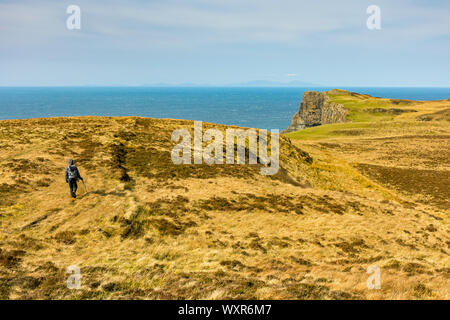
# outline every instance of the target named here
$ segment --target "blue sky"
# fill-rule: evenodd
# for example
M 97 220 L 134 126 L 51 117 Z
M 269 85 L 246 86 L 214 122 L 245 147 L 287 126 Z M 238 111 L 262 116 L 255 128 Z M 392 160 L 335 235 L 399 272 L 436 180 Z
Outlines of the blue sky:
M 140 85 L 159 83 L 191 83 L 221 85 L 257 80 L 280 81 L 301 81 L 330 86 L 450 86 L 450 1 L 427 0 L 316 0 L 167 0 L 163 1 L 73 0 L 0 0 L 0 86 Z M 66 25 L 66 9 L 71 3 L 81 7 L 81 30 L 67 30 Z M 366 10 L 369 5 L 378 5 L 381 10 L 381 30 L 367 30 L 366 23 L 368 16 Z

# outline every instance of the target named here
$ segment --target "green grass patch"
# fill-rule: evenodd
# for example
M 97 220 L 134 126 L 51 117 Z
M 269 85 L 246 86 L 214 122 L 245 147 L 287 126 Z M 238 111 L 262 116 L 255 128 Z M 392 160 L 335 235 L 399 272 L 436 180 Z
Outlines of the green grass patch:
M 388 109 L 392 108 L 396 106 L 387 100 L 376 98 L 356 98 L 352 96 L 348 95 L 336 94 L 328 94 L 331 101 L 338 104 L 342 104 L 349 112 L 347 119 L 353 122 L 364 122 L 385 121 L 394 119 L 395 116 L 391 114 L 381 113 L 375 113 L 367 112 L 367 109 L 372 109 L 379 108 Z

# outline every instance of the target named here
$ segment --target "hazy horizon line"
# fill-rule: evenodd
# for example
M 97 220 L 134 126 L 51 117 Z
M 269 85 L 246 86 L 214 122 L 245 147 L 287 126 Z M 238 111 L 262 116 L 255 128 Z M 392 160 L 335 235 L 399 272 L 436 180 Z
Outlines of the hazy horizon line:
M 90 88 L 109 88 L 121 88 L 125 87 L 134 88 L 199 88 L 216 87 L 229 88 L 233 87 L 240 88 L 333 88 L 331 87 L 338 89 L 343 87 L 352 88 L 450 88 L 450 86 L 416 85 L 305 85 L 301 86 L 289 85 L 235 85 L 231 84 L 227 85 L 210 85 L 206 84 L 192 85 L 175 84 L 157 85 L 112 85 L 107 84 L 103 85 L 19 85 L 0 85 L 0 88 Z

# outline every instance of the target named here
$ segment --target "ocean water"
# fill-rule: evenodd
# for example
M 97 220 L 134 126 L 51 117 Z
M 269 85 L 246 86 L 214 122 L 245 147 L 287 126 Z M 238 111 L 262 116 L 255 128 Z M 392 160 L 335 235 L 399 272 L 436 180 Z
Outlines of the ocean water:
M 102 116 L 138 116 L 160 118 L 186 119 L 266 129 L 284 129 L 289 125 L 292 115 L 297 111 L 303 93 L 310 90 L 325 91 L 333 88 L 296 88 L 288 87 L 254 88 L 220 87 L 168 87 L 164 88 L 154 87 L 35 87 L 12 88 L 1 87 L 0 92 L 0 120 L 9 119 L 20 119 L 46 117 L 77 116 L 95 115 Z M 341 89 L 368 94 L 378 97 L 419 100 L 434 100 L 450 98 L 450 88 L 423 88 L 341 87 Z

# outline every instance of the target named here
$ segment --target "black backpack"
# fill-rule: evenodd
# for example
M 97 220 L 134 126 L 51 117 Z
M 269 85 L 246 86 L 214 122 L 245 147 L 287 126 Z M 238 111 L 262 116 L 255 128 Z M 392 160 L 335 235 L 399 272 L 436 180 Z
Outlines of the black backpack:
M 79 178 L 78 177 L 78 171 L 76 166 L 74 165 L 70 165 L 68 168 L 68 179 L 70 180 Z

